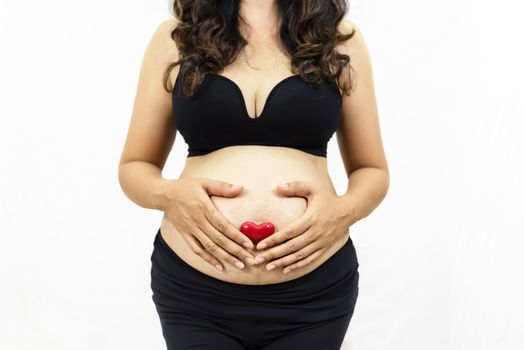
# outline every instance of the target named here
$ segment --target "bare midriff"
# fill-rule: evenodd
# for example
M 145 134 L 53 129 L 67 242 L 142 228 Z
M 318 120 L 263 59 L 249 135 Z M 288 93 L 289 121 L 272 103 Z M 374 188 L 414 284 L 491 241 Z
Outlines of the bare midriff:
M 307 200 L 303 197 L 289 197 L 277 193 L 275 187 L 280 183 L 292 181 L 307 181 L 335 194 L 335 189 L 331 181 L 327 167 L 327 159 L 288 147 L 241 145 L 226 147 L 201 156 L 187 157 L 184 169 L 178 178 L 205 178 L 243 185 L 243 193 L 231 198 L 212 196 L 210 198 L 220 213 L 238 230 L 243 222 L 251 221 L 257 224 L 268 221 L 274 224 L 276 231 L 282 230 L 303 214 L 307 206 Z M 270 271 L 266 270 L 267 261 L 252 266 L 244 261 L 245 269 L 240 269 L 235 266 L 221 260 L 225 268 L 221 272 L 194 252 L 164 214 L 161 224 L 161 235 L 174 252 L 189 265 L 203 273 L 221 280 L 234 283 L 256 285 L 277 283 L 295 279 L 311 272 L 327 260 L 347 242 L 349 235 L 344 235 L 310 263 L 284 274 L 282 266 Z M 246 248 L 254 257 L 272 247 L 260 250 Z

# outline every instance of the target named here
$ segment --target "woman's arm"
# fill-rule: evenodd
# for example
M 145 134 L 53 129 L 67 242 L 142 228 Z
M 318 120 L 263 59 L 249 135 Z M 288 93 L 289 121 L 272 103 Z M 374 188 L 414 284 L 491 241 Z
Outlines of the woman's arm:
M 164 71 L 168 64 L 179 58 L 176 46 L 170 36 L 170 32 L 176 25 L 177 18 L 170 18 L 165 20 L 157 27 L 148 44 L 142 62 L 132 115 L 125 144 L 121 156 L 118 169 L 118 176 L 121 187 L 126 196 L 141 207 L 162 210 L 166 201 L 164 197 L 165 185 L 171 181 L 163 178 L 161 173 L 175 140 L 176 128 L 171 117 L 172 109 L 172 95 L 164 89 L 162 84 Z
M 389 171 L 382 143 L 374 86 L 372 67 L 369 52 L 362 34 L 358 27 L 351 21 L 343 20 L 339 29 L 345 33 L 350 31 L 354 28 L 356 32 L 353 38 L 341 44 L 337 51 L 349 55 L 352 69 L 354 88 L 349 96 L 343 95 L 343 113 L 341 123 L 337 133 L 337 140 L 348 178 L 347 192 L 342 196 L 347 199 L 347 206 L 351 224 L 369 215 L 384 199 L 389 187 Z
M 217 210 L 210 199 L 210 195 L 225 197 L 235 197 L 243 191 L 243 186 L 229 188 L 226 182 L 208 179 L 178 179 L 172 180 L 164 179 L 161 173 L 175 140 L 176 126 L 172 117 L 172 94 L 163 88 L 163 76 L 167 65 L 179 59 L 177 50 L 170 34 L 177 24 L 178 19 L 172 18 L 161 23 L 150 40 L 143 59 L 133 112 L 127 138 L 120 161 L 118 173 L 121 188 L 128 197 L 141 207 L 162 210 L 194 253 L 220 270 L 224 269 L 223 262 L 227 262 L 241 269 L 244 267 L 242 260 L 250 261 L 255 258 L 242 245 L 248 248 L 253 247 L 252 243 Z M 170 80 L 171 88 L 174 80 L 172 76 Z

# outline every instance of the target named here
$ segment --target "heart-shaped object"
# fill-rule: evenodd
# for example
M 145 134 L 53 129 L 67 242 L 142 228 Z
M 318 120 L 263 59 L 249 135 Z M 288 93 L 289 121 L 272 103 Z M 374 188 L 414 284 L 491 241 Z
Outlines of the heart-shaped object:
M 272 235 L 275 231 L 275 226 L 270 222 L 264 222 L 260 224 L 256 224 L 250 221 L 242 223 L 239 230 L 244 234 L 251 239 L 251 240 L 255 245 L 259 242 L 268 237 Z

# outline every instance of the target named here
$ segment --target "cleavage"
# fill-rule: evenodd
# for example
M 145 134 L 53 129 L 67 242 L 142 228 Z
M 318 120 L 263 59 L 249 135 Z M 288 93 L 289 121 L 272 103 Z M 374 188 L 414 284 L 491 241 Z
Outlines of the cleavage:
M 257 96 L 255 96 L 251 99 L 255 101 L 255 106 L 251 110 L 255 109 L 255 117 L 250 113 L 248 109 L 248 104 L 245 97 L 245 94 L 237 83 L 231 78 L 227 76 L 215 73 L 209 73 L 210 75 L 215 76 L 221 78 L 230 84 L 237 92 L 241 101 L 240 101 L 243 106 L 245 117 L 246 117 L 252 120 L 256 120 L 264 116 L 270 106 L 271 99 L 276 92 L 289 80 L 295 77 L 299 77 L 298 73 L 286 76 L 277 81 L 273 86 L 266 94 L 265 102 L 263 104 L 259 104 L 263 107 L 258 108 L 258 114 L 257 111 Z

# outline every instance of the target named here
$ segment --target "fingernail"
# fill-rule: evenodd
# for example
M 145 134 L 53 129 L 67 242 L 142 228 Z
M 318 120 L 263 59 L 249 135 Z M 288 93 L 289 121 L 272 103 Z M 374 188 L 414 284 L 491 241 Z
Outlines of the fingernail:
M 222 266 L 218 264 L 216 264 L 215 267 L 220 271 L 222 271 Z
M 269 271 L 273 270 L 276 266 L 274 264 L 270 264 L 267 266 L 267 270 Z
M 258 246 L 258 249 L 263 249 L 267 247 L 267 243 L 264 242 L 262 243 Z
M 248 248 L 252 248 L 252 243 L 248 241 L 244 241 L 243 244 L 244 247 Z
M 250 265 L 254 265 L 254 263 L 255 263 L 253 258 L 249 257 L 245 257 L 247 258 L 245 259 Z
M 235 264 L 239 269 L 243 269 L 245 265 L 241 262 L 240 261 L 236 261 Z
M 236 189 L 240 187 L 240 185 L 229 184 L 229 187 L 232 189 Z
M 285 274 L 291 271 L 293 269 L 289 268 L 286 268 L 288 269 L 284 269 L 283 272 Z
M 287 183 L 282 183 L 278 184 L 278 187 L 284 188 L 288 187 L 288 183 L 286 182 Z
M 265 258 L 261 256 L 255 258 L 255 262 L 256 264 L 261 263 L 265 261 Z

